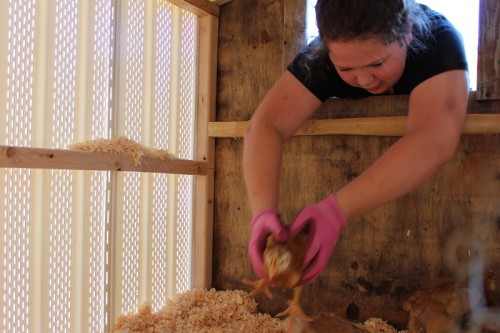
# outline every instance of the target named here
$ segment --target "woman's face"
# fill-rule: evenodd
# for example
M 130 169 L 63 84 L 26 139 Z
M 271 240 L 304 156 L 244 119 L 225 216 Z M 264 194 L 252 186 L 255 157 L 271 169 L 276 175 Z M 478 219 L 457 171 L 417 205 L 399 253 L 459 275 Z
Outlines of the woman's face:
M 382 43 L 377 39 L 358 40 L 343 42 L 327 42 L 326 45 L 329 52 L 329 56 L 341 78 L 351 86 L 362 88 L 373 94 L 381 94 L 391 89 L 394 85 L 401 77 L 405 67 L 407 51 L 407 46 L 411 39 L 411 35 L 410 34 L 403 44 L 397 41 L 387 45 Z

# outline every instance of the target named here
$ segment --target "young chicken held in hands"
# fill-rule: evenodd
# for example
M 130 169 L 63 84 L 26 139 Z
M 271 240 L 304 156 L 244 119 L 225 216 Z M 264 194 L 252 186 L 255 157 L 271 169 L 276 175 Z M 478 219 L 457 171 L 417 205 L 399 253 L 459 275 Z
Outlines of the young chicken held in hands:
M 303 274 L 303 265 L 307 249 L 308 235 L 305 231 L 298 234 L 295 238 L 287 240 L 285 243 L 278 243 L 272 235 L 267 238 L 266 248 L 263 253 L 264 269 L 269 281 L 262 280 L 252 281 L 243 278 L 243 282 L 256 288 L 251 293 L 252 297 L 263 291 L 268 297 L 272 298 L 272 294 L 268 287 L 279 287 L 293 289 L 293 298 L 289 303 L 288 309 L 278 314 L 276 317 L 289 316 L 288 322 L 293 323 L 295 318 L 299 317 L 307 322 L 311 320 L 303 311 L 300 305 L 300 297 L 303 286 L 297 286 Z

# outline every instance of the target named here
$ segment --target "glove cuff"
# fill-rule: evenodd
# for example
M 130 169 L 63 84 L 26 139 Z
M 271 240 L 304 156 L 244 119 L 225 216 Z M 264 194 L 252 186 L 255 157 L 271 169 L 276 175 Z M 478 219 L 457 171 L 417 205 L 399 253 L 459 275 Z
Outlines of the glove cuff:
M 322 201 L 321 204 L 327 206 L 331 214 L 335 214 L 334 215 L 341 226 L 341 228 L 344 228 L 347 224 L 347 220 L 344 213 L 341 208 L 335 195 L 331 194 Z
M 268 208 L 261 211 L 254 216 L 251 221 L 251 226 L 254 227 L 258 220 L 264 216 L 269 215 L 275 215 L 275 216 L 279 215 L 279 212 L 277 208 Z

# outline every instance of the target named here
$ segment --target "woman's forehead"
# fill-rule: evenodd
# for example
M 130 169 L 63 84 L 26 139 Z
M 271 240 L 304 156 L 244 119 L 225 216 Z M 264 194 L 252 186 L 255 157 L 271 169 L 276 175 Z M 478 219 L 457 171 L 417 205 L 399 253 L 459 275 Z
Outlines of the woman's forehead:
M 362 40 L 327 42 L 326 46 L 329 52 L 330 58 L 335 65 L 343 67 L 358 67 L 365 66 L 384 59 L 390 56 L 401 49 L 401 45 L 397 42 L 386 44 L 377 39 L 368 39 L 366 40 Z

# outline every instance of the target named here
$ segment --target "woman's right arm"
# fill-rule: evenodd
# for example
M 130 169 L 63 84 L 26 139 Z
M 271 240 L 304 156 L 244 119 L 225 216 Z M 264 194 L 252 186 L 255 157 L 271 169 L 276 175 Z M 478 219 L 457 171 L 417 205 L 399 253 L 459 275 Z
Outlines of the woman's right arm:
M 253 215 L 267 208 L 277 208 L 282 152 L 283 143 L 301 126 L 322 103 L 318 98 L 314 95 L 299 81 L 290 73 L 290 72 L 286 71 L 270 90 L 260 104 L 253 115 L 246 130 L 244 138 L 243 165 L 243 171 L 250 205 Z

